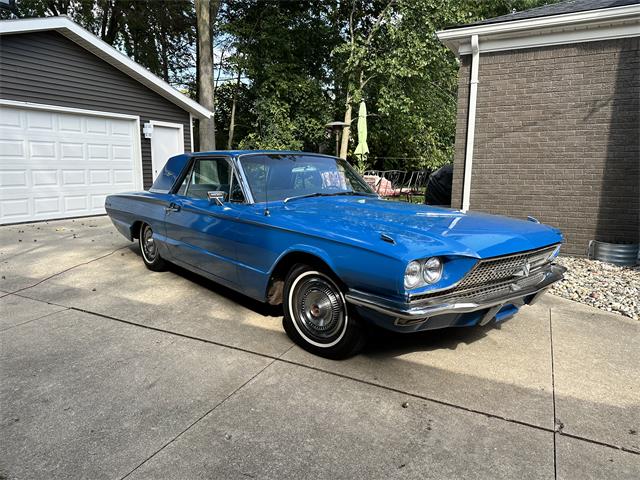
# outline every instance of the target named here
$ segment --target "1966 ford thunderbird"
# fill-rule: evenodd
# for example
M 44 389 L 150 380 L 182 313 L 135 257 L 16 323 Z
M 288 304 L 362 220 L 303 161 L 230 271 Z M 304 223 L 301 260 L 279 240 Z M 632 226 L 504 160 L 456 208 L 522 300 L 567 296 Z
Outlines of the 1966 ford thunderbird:
M 303 348 L 320 355 L 338 359 L 355 354 L 364 344 L 365 321 L 400 333 L 447 327 L 483 325 L 491 321 L 501 321 L 515 314 L 522 305 L 531 304 L 553 283 L 561 279 L 565 270 L 555 263 L 563 237 L 557 229 L 531 221 L 384 200 L 378 197 L 361 177 L 343 159 L 311 153 L 260 151 L 224 151 L 179 155 L 169 160 L 149 191 L 107 196 L 106 209 L 117 229 L 130 240 L 138 239 L 145 265 L 152 270 L 160 270 L 170 261 L 262 302 L 284 306 L 283 326 L 289 336 Z

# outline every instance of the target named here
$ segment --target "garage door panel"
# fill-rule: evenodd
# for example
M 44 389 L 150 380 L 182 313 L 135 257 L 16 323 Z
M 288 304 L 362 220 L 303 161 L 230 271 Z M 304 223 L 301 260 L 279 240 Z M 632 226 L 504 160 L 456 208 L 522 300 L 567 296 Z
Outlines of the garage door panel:
M 78 160 L 82 160 L 86 157 L 84 146 L 82 143 L 74 143 L 60 142 L 60 159 L 64 161 L 70 160 L 73 161 Z
M 26 216 L 30 216 L 31 212 L 29 206 L 31 200 L 27 197 L 21 197 L 23 198 L 0 199 L 0 218 L 6 219 L 7 223 L 17 219 L 14 221 L 19 221 Z
M 114 161 L 121 160 L 126 160 L 132 157 L 132 146 L 128 144 L 124 145 L 112 145 L 112 157 Z
M 87 156 L 88 160 L 109 160 L 109 144 L 87 144 Z
M 133 185 L 133 178 L 131 170 L 114 170 L 114 184 L 121 185 Z
M 86 185 L 86 170 L 64 170 L 63 168 L 62 173 L 63 179 L 63 183 L 65 186 L 69 186 Z
M 64 197 L 64 209 L 66 213 L 80 212 L 88 210 L 88 200 L 87 195 L 68 195 Z
M 8 188 L 23 187 L 27 187 L 27 172 L 24 170 L 2 170 L 0 173 L 0 188 Z
M 30 159 L 34 160 L 47 159 L 56 159 L 56 141 L 46 141 L 40 140 L 36 141 L 30 140 L 28 142 L 29 148 L 28 148 Z
M 90 180 L 90 185 L 103 185 L 111 183 L 110 172 L 109 170 L 90 170 L 89 176 Z
M 106 195 L 94 194 L 95 195 L 90 195 L 91 206 L 92 210 L 96 211 L 97 210 L 104 210 L 104 204 L 106 197 Z
M 83 120 L 81 116 L 74 115 L 58 114 L 58 128 L 61 133 L 83 133 Z
M 7 223 L 69 217 L 104 213 L 104 200 L 109 194 L 140 189 L 142 182 L 140 168 L 136 120 L 95 116 L 42 110 L 34 110 L 1 106 L 0 114 L 0 223 Z
M 95 117 L 91 117 L 86 119 L 87 131 L 88 134 L 94 134 L 104 135 L 104 136 L 108 135 L 108 123 L 106 119 Z
M 110 125 L 111 127 L 111 135 L 118 137 L 130 138 L 130 123 L 126 121 L 122 120 L 112 120 Z
M 51 186 L 55 186 L 59 184 L 58 171 L 57 169 L 53 170 L 37 170 L 33 169 L 35 170 L 31 170 L 31 175 L 32 181 L 31 185 L 34 187 Z
M 23 116 L 19 110 L 8 110 L 3 109 L 2 112 L 3 113 L 0 117 L 0 126 L 9 129 L 21 129 Z
M 49 197 L 38 197 L 34 199 L 34 215 L 48 215 L 57 213 L 61 211 L 60 205 L 60 201 L 59 197 L 55 196 Z
M 8 157 L 23 157 L 25 151 L 24 147 L 24 143 L 21 139 L 15 138 L 16 139 L 8 138 L 10 136 L 6 136 L 0 140 L 0 156 L 5 158 Z
M 54 129 L 55 116 L 49 112 L 45 111 L 40 111 L 32 110 L 26 112 L 27 120 L 27 130 L 49 131 L 53 131 Z

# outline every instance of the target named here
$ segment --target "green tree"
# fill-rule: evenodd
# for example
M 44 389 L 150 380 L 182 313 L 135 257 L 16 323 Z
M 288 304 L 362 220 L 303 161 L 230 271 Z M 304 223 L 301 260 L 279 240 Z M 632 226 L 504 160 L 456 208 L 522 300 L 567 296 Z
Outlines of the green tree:
M 254 101 L 251 107 L 253 119 L 253 130 L 238 143 L 245 148 L 281 148 L 317 150 L 325 135 L 324 126 L 331 118 L 331 112 L 326 107 L 332 103 L 326 87 L 327 61 L 332 49 L 330 37 L 332 31 L 326 17 L 332 4 L 321 2 L 240 1 L 231 4 L 226 13 L 230 22 L 226 25 L 226 32 L 234 38 L 234 48 L 242 57 L 242 69 L 247 77 Z
M 211 0 L 220 10 L 210 23 L 215 51 L 213 91 L 199 99 L 196 76 L 196 28 L 194 0 L 18 0 L 20 16 L 41 16 L 65 14 L 110 44 L 121 50 L 156 74 L 203 102 L 215 100 L 216 144 L 227 147 L 296 149 L 333 152 L 333 141 L 324 127 L 327 122 L 344 118 L 349 125 L 343 134 L 342 154 L 350 159 L 355 143 L 351 125 L 354 120 L 352 112 L 362 98 L 367 102 L 369 141 L 372 161 L 375 167 L 411 169 L 437 166 L 452 159 L 455 133 L 458 65 L 457 58 L 436 39 L 435 32 L 446 27 L 510 13 L 552 2 L 540 0 L 316 0 L 287 1 L 269 0 Z
M 182 0 L 168 0 L 164 1 L 152 0 L 17 0 L 17 15 L 23 18 L 65 15 L 109 44 L 119 49 L 154 73 L 175 86 L 182 87 L 193 82 L 195 43 L 195 17 L 193 3 Z M 7 18 L 10 14 L 3 10 L 1 18 Z

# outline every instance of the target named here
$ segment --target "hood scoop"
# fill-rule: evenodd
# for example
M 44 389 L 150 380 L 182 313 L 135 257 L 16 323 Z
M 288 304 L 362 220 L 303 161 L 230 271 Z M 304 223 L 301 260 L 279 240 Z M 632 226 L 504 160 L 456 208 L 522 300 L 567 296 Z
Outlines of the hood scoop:
M 396 241 L 390 236 L 386 234 L 382 233 L 380 235 L 380 239 L 388 243 L 395 245 L 396 243 Z

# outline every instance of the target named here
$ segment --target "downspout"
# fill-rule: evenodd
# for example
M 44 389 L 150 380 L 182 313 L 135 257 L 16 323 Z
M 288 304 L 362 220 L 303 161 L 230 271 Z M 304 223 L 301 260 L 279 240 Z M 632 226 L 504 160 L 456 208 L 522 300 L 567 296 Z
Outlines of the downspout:
M 470 90 L 469 99 L 466 146 L 464 166 L 463 196 L 462 207 L 462 211 L 468 211 L 470 207 L 471 179 L 475 131 L 476 105 L 477 97 L 478 73 L 479 62 L 480 56 L 478 35 L 472 35 L 471 40 L 472 59 L 471 68 Z
M 190 135 L 190 147 L 191 153 L 194 153 L 194 149 L 193 144 L 194 146 L 193 129 L 193 118 L 191 113 L 189 113 L 189 117 Z

